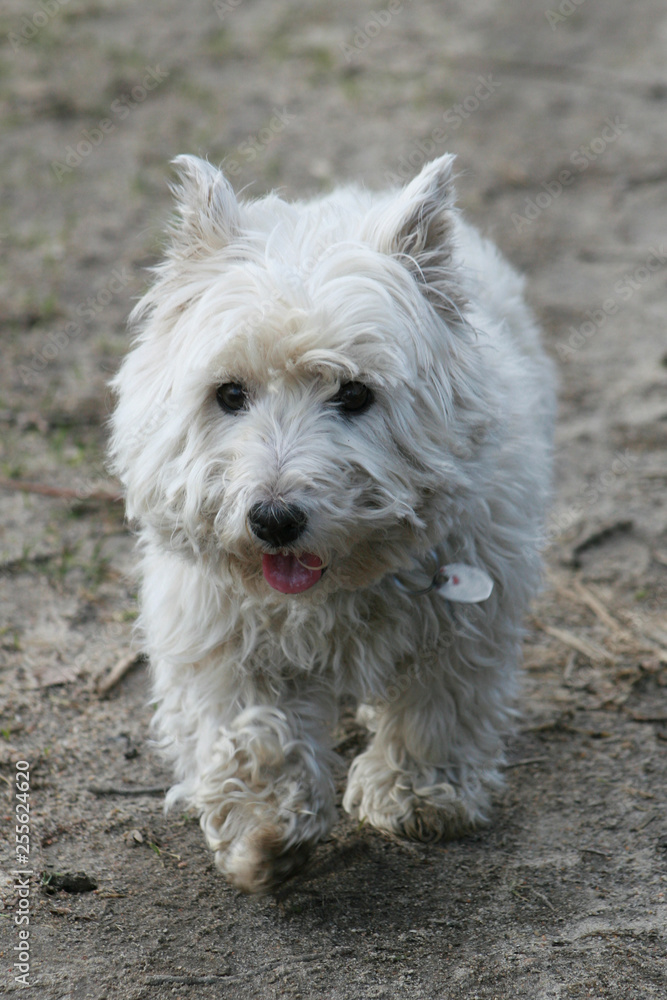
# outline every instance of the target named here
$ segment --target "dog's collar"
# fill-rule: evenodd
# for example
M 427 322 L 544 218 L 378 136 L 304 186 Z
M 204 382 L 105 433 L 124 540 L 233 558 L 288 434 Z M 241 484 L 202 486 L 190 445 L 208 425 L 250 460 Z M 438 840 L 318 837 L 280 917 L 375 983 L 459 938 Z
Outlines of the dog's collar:
M 464 603 L 478 603 L 488 599 L 493 589 L 493 581 L 487 572 L 481 568 L 462 563 L 455 563 L 440 565 L 435 550 L 431 550 L 428 554 L 432 561 L 431 570 L 426 570 L 420 565 L 421 575 L 431 579 L 426 586 L 414 587 L 414 581 L 408 578 L 408 582 L 401 578 L 404 574 L 393 575 L 394 584 L 402 591 L 411 596 L 422 596 L 434 591 L 448 600 Z

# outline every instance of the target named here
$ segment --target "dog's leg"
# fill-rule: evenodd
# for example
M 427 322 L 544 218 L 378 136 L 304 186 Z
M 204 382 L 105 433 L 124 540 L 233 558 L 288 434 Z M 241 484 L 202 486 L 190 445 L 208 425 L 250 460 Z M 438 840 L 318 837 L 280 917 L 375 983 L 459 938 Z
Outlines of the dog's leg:
M 491 790 L 500 786 L 501 734 L 507 727 L 513 685 L 504 670 L 473 670 L 450 662 L 448 670 L 439 674 L 405 680 L 395 698 L 379 706 L 371 714 L 366 708 L 366 718 L 375 734 L 370 747 L 352 762 L 343 805 L 350 814 L 382 830 L 424 841 L 456 837 L 483 823 L 488 817 Z
M 245 709 L 227 726 L 222 728 L 213 747 L 209 764 L 201 775 L 196 795 L 196 804 L 201 811 L 201 825 L 219 867 L 233 884 L 248 892 L 264 891 L 288 876 L 304 863 L 313 846 L 327 834 L 335 818 L 334 787 L 331 770 L 332 756 L 322 742 L 329 727 L 328 711 L 322 705 L 302 702 L 280 706 L 256 705 Z
M 214 690 L 212 670 L 207 671 L 208 684 L 195 672 L 175 685 L 171 668 L 157 666 L 155 690 L 159 697 L 161 673 L 172 674 L 156 717 L 156 726 L 168 756 L 172 757 L 180 784 L 171 791 L 168 801 L 185 800 L 200 813 L 201 826 L 218 865 L 229 881 L 246 892 L 264 892 L 296 870 L 306 859 L 312 847 L 327 834 L 335 818 L 333 771 L 335 756 L 327 747 L 336 701 L 324 686 L 303 677 L 296 690 L 282 684 L 282 692 L 270 694 L 269 685 L 257 686 L 246 676 L 239 688 L 233 681 L 234 672 L 225 672 L 218 663 Z

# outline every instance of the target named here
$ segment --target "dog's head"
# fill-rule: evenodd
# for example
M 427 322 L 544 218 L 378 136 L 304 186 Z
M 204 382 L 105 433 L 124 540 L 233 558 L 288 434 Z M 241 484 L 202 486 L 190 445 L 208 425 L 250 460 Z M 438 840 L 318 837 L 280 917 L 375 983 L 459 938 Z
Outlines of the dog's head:
M 141 333 L 113 383 L 120 399 L 114 416 L 112 450 L 115 469 L 126 487 L 128 512 L 165 545 L 202 560 L 250 593 L 300 595 L 300 601 L 337 590 L 363 587 L 400 568 L 443 536 L 470 486 L 465 462 L 480 427 L 480 389 L 471 373 L 472 336 L 461 314 L 465 307 L 456 272 L 449 156 L 431 163 L 404 190 L 380 196 L 349 189 L 313 202 L 288 204 L 274 195 L 252 202 L 239 202 L 222 174 L 200 159 L 179 157 L 178 212 L 168 256 L 134 315 Z

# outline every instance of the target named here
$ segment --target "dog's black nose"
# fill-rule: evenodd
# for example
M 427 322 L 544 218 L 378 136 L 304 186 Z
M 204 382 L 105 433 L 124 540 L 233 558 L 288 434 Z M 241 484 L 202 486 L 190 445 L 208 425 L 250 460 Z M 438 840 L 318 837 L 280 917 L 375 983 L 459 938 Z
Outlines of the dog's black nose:
M 248 519 L 251 530 L 260 540 L 264 541 L 277 548 L 285 546 L 293 542 L 301 535 L 307 523 L 307 516 L 304 510 L 295 504 L 288 504 L 280 502 L 263 502 L 255 504 L 249 511 Z

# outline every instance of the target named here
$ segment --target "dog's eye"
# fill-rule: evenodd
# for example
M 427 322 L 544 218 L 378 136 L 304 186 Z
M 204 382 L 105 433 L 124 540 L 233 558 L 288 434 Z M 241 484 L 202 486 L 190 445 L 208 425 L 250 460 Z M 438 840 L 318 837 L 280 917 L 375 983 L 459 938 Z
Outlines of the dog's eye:
M 242 384 L 234 382 L 221 384 L 216 391 L 216 399 L 220 407 L 225 411 L 234 412 L 244 409 L 247 405 L 248 397 L 246 389 Z
M 362 383 L 357 381 L 350 381 L 342 385 L 333 400 L 345 413 L 359 413 L 367 409 L 373 401 L 373 395 L 370 389 Z

